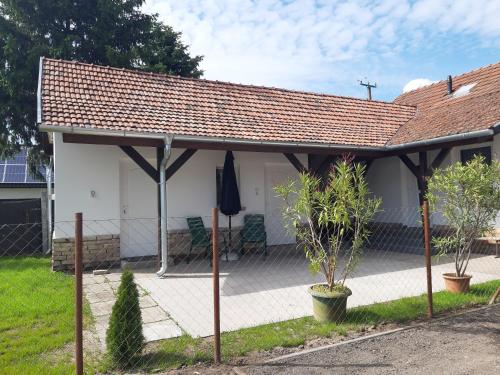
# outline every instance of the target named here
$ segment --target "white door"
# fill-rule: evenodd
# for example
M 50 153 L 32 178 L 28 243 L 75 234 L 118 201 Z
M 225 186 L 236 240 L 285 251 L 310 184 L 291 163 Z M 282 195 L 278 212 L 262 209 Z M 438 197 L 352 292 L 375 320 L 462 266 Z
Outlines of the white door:
M 283 199 L 278 197 L 274 189 L 275 186 L 282 184 L 292 179 L 298 179 L 298 173 L 294 167 L 288 164 L 266 164 L 265 175 L 266 173 L 266 213 L 265 218 L 267 238 L 268 245 L 290 244 L 296 242 L 295 236 L 285 225 L 282 214 L 282 210 L 284 203 Z
M 121 207 L 120 250 L 122 258 L 147 256 L 157 254 L 157 239 L 158 233 L 157 210 L 157 190 L 156 183 L 144 171 L 134 164 L 127 163 L 122 163 L 121 170 L 122 174 L 121 179 Z

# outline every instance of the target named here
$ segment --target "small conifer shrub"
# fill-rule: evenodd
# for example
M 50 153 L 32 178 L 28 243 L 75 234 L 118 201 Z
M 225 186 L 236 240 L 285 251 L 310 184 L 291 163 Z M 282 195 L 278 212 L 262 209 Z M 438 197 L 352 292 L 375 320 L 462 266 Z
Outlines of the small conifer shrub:
M 142 328 L 142 318 L 139 303 L 139 294 L 137 286 L 134 281 L 134 277 L 132 271 L 125 269 L 121 277 L 121 282 L 117 294 L 117 299 L 113 307 L 107 332 L 106 341 L 108 352 L 114 364 L 121 367 L 128 367 L 134 365 L 143 348 L 145 339 L 144 338 Z

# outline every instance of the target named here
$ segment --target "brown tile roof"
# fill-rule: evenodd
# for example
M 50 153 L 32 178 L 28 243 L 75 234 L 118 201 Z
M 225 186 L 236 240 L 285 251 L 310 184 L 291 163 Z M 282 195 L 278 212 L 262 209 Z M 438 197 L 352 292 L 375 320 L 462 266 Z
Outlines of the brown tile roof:
M 44 58 L 42 78 L 42 125 L 67 127 L 71 126 L 124 131 L 168 133 L 177 135 L 204 136 L 243 140 L 303 142 L 378 147 L 384 146 L 400 127 L 414 116 L 416 108 L 406 105 L 278 89 L 226 83 L 216 81 L 182 78 Z
M 403 94 L 396 99 L 394 103 L 417 106 L 417 112 L 415 117 L 402 126 L 392 138 L 389 144 L 399 144 L 421 140 L 425 140 L 438 137 L 487 129 L 500 121 L 500 63 L 496 63 L 452 78 L 454 92 L 466 85 L 475 84 L 471 89 L 469 94 L 459 97 L 447 94 L 447 82 L 443 81 Z

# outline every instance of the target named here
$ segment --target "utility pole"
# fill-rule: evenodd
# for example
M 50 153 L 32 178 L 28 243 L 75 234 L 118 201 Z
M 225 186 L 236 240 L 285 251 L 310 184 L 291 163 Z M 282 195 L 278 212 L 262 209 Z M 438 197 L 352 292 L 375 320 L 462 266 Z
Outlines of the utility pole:
M 372 100 L 372 96 L 371 89 L 377 87 L 377 85 L 376 83 L 372 84 L 368 81 L 366 83 L 361 80 L 359 80 L 359 84 L 366 87 L 367 89 L 368 96 L 368 100 Z

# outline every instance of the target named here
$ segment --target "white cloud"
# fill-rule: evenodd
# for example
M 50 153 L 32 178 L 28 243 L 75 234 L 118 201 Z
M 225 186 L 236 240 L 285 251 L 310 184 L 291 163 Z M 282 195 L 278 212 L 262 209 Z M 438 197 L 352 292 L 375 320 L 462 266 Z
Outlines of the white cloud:
M 383 79 L 396 90 L 404 81 L 395 82 L 389 78 L 388 66 L 399 63 L 397 57 L 406 51 L 414 52 L 423 47 L 433 49 L 430 36 L 440 32 L 460 32 L 473 33 L 494 39 L 500 37 L 500 23 L 495 18 L 500 12 L 498 0 L 467 0 L 420 0 L 414 3 L 404 0 L 353 0 L 348 2 L 332 0 L 297 0 L 293 1 L 273 0 L 146 0 L 144 11 L 159 13 L 161 20 L 183 33 L 184 41 L 189 44 L 191 53 L 205 56 L 202 65 L 206 78 L 319 91 L 325 89 L 341 94 L 346 94 L 338 88 L 350 85 L 357 88 L 361 96 L 365 93 L 356 84 L 357 79 L 366 76 L 372 81 Z
M 428 79 L 422 78 L 417 78 L 419 79 L 414 79 L 405 84 L 403 88 L 403 93 L 406 93 L 429 85 L 438 81 L 433 81 Z

